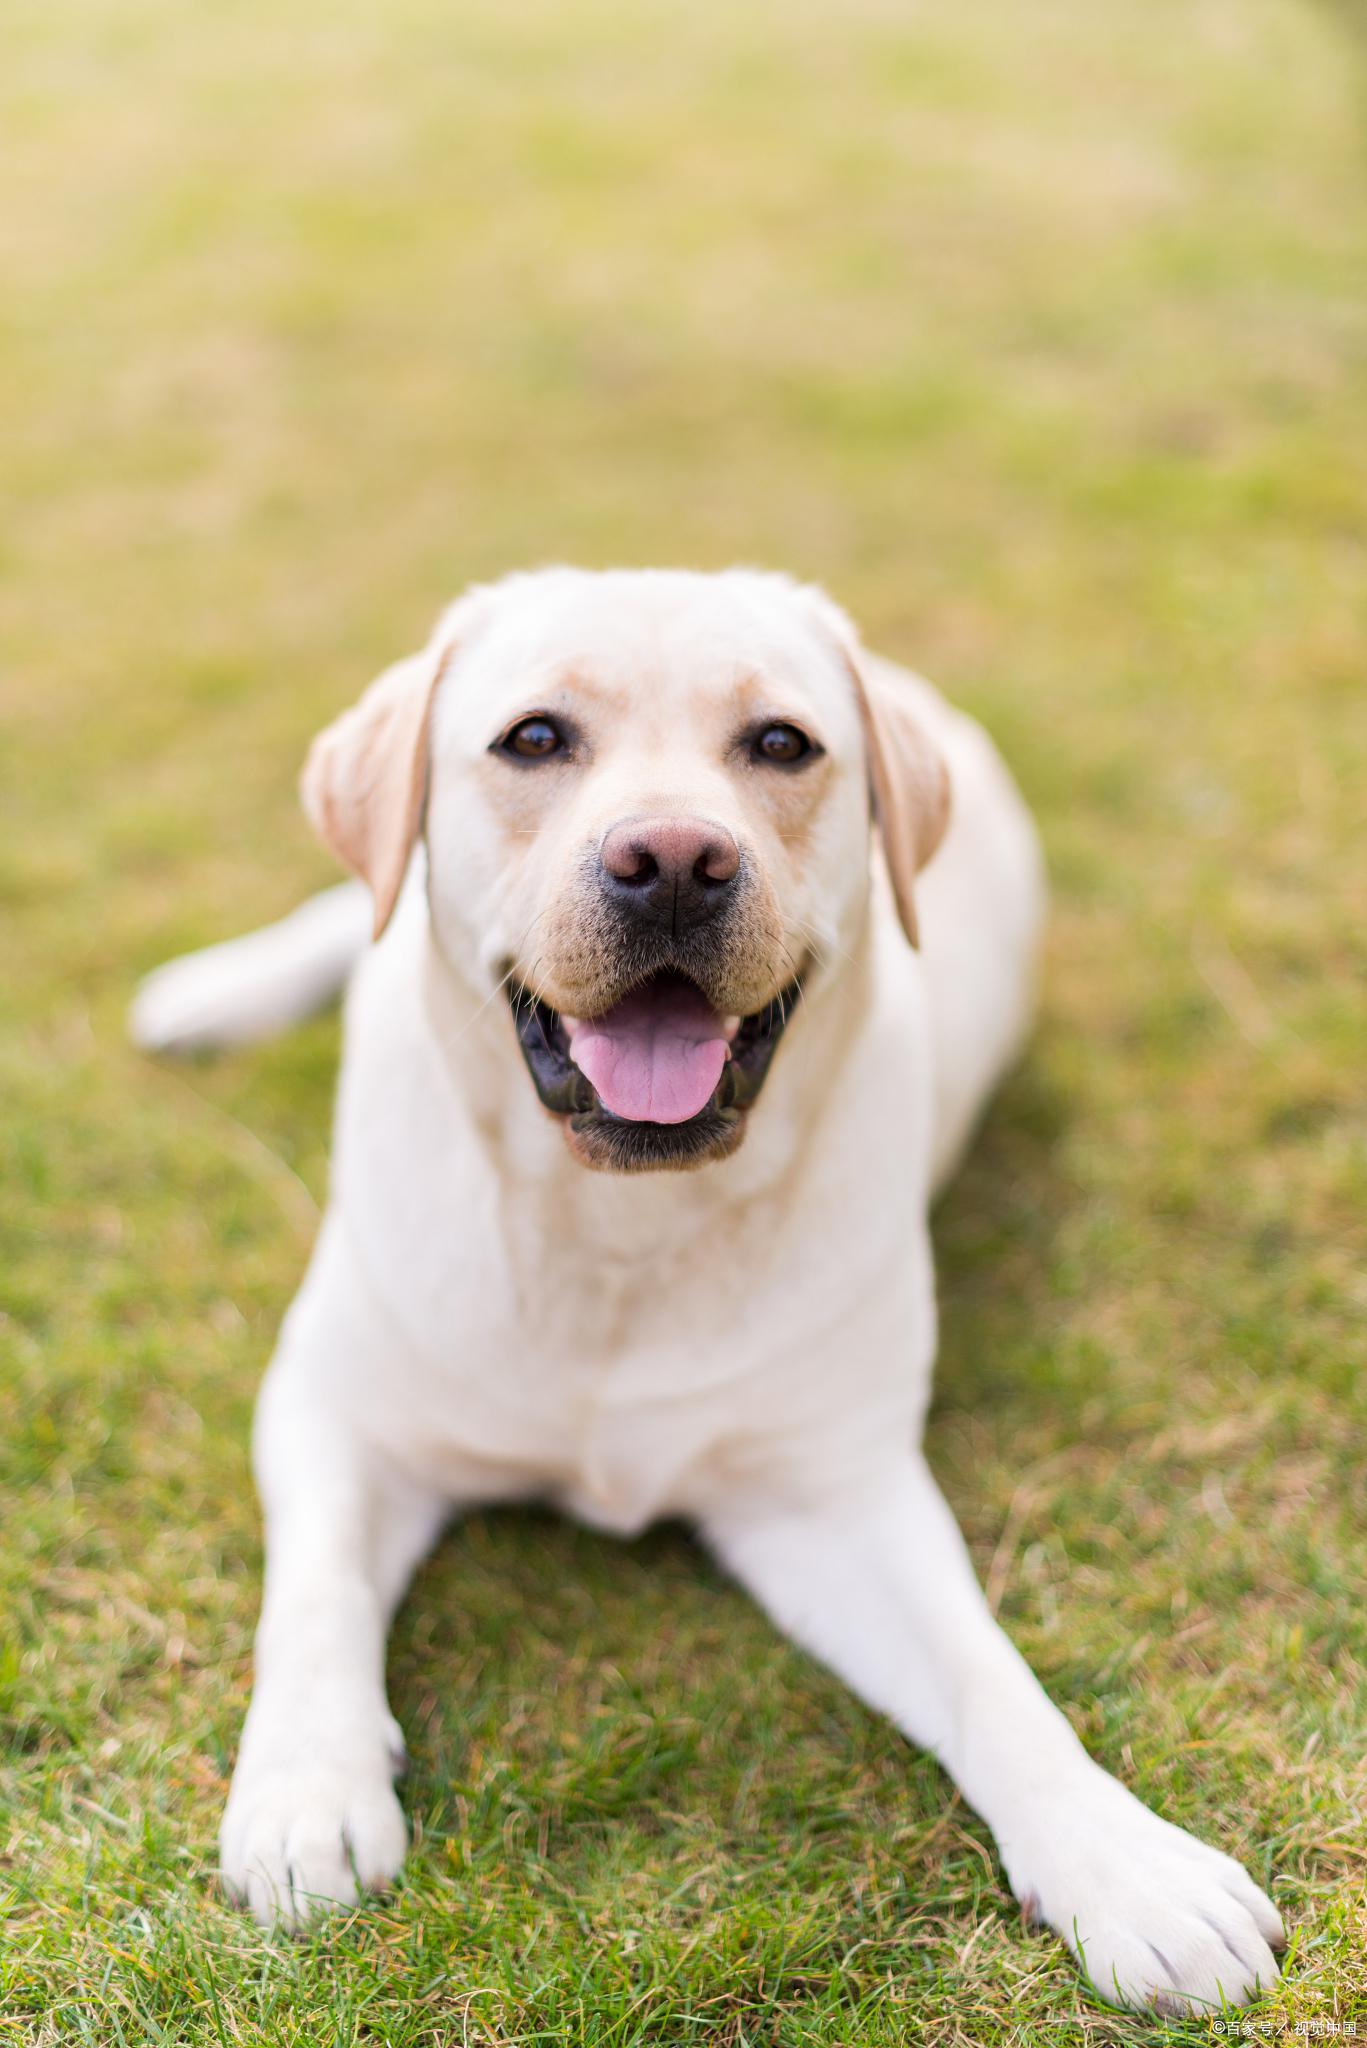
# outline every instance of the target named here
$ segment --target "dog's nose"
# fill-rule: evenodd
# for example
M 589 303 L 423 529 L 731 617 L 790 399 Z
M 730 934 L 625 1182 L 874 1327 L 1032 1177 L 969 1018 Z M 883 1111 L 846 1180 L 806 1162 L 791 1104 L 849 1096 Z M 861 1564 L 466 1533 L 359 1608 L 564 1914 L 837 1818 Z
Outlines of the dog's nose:
M 722 909 L 731 895 L 740 864 L 739 847 L 730 832 L 715 822 L 696 817 L 673 817 L 626 820 L 611 828 L 601 843 L 600 860 L 604 890 L 626 912 L 649 922 L 665 924 L 678 934 L 695 926 Z

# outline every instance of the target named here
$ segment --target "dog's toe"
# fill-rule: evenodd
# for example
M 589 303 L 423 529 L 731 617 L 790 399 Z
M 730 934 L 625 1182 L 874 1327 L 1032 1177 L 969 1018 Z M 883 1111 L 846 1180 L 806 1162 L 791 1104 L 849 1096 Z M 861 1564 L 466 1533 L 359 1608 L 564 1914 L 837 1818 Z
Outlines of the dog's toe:
M 402 1865 L 408 1837 L 403 1815 L 390 1781 L 386 1750 L 364 1770 L 350 1763 L 315 1760 L 302 1770 L 252 1769 L 235 1780 L 222 1831 L 222 1872 L 226 1889 L 264 1925 L 298 1930 L 325 1912 L 354 1906 L 362 1892 L 386 1888 Z
M 1280 1972 L 1271 1946 L 1284 1940 L 1280 1915 L 1239 1864 L 1157 1817 L 1099 1772 L 1087 1798 L 1064 1809 L 1025 1854 L 1012 1857 L 1012 1876 L 1018 1895 L 1038 1902 L 1038 1913 L 1067 1941 L 1098 1993 L 1110 2003 L 1169 2014 L 1216 2013 L 1245 2004 L 1274 1985 Z

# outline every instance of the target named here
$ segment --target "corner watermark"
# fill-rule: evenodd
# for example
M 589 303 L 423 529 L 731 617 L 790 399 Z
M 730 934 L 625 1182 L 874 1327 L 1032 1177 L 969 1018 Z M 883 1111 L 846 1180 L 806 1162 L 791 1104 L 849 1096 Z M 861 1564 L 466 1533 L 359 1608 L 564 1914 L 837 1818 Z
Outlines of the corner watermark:
M 1360 2026 L 1358 2020 L 1327 2015 L 1294 2020 L 1278 2017 L 1261 2018 L 1256 2015 L 1232 2015 L 1227 2017 L 1208 2019 L 1208 2026 L 1213 2037 L 1234 2041 L 1342 2041 L 1367 2040 L 1367 2024 Z

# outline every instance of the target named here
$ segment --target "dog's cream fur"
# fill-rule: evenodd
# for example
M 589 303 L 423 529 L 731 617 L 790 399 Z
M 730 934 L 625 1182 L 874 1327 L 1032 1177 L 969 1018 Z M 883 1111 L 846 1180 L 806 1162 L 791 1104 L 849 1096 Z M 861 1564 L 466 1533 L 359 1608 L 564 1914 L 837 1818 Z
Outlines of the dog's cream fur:
M 293 1921 L 394 1878 L 406 1832 L 391 1780 L 402 1742 L 384 1696 L 385 1629 L 413 1569 L 452 1512 L 493 1501 L 545 1498 L 599 1528 L 629 1534 L 664 1514 L 684 1516 L 776 1621 L 940 1761 L 991 1828 L 1016 1898 L 1066 1939 L 1103 1997 L 1167 2010 L 1246 1997 L 1275 1978 L 1278 1914 L 1237 1863 L 1156 1817 L 1091 1761 L 992 1618 L 919 1447 L 935 1349 L 935 1290 L 926 1212 L 1027 1028 L 1044 893 L 1034 828 L 990 741 L 924 683 L 866 653 L 829 601 L 776 577 L 546 571 L 473 593 L 314 750 L 305 795 L 321 831 L 370 882 L 383 942 L 365 952 L 349 988 L 330 1208 L 261 1394 L 254 1446 L 269 1541 L 255 1690 L 223 1826 L 223 1873 L 261 1918 Z M 499 982 L 513 973 L 561 1010 L 592 1009 L 609 970 L 584 919 L 592 850 L 614 820 L 647 810 L 721 819 L 747 854 L 761 904 L 728 971 L 740 1010 L 767 1001 L 803 962 L 803 998 L 735 1154 L 692 1171 L 623 1176 L 586 1171 L 532 1091 Z M 165 968 L 140 993 L 133 1029 L 161 1048 L 246 1039 L 304 1012 L 363 949 L 369 900 L 353 882 L 277 929 Z M 814 732 L 825 751 L 816 774 L 785 778 L 738 763 L 728 741 L 743 705 Z M 558 705 L 588 734 L 580 766 L 526 773 L 489 752 L 510 721 Z M 953 795 L 944 841 L 913 883 L 943 824 L 942 763 Z M 880 828 L 870 847 L 869 774 Z

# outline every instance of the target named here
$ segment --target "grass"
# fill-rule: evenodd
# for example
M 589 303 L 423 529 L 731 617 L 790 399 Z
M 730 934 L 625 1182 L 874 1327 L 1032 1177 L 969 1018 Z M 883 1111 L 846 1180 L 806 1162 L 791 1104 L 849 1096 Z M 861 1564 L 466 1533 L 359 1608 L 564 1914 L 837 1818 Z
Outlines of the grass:
M 915 660 L 994 724 L 1044 822 L 1057 896 L 1040 1033 L 940 1216 L 944 1347 L 930 1449 L 1006 1622 L 1096 1754 L 1164 1812 L 1247 1859 L 1295 1930 L 1285 1983 L 1255 2015 L 1266 2035 L 1366 2019 L 1364 1372 L 1361 821 L 1367 780 L 1367 204 L 1353 17 L 1288 0 L 1027 0 L 921 8 L 464 0 L 249 0 L 211 11 L 151 0 L 14 0 L 0 94 L 7 172 L 0 218 L 0 447 L 13 511 L 0 553 L 0 934 L 1 2040 L 29 2044 L 648 2044 L 650 2048 L 1209 2041 L 1213 2029 L 1116 2017 L 1089 2001 L 1057 1942 L 1023 1931 L 980 1828 L 938 1774 L 773 1633 L 674 1530 L 622 1547 L 537 1516 L 490 1516 L 456 1535 L 423 1574 L 393 1643 L 392 1694 L 413 1750 L 414 1855 L 397 1896 L 296 1945 L 268 1941 L 217 1895 L 213 1840 L 247 1692 L 261 1554 L 245 1454 L 251 1394 L 304 1258 L 324 1182 L 335 1023 L 210 1067 L 159 1070 L 124 1047 L 120 1015 L 139 970 L 280 911 L 329 873 L 295 813 L 292 777 L 307 738 L 469 578 L 543 558 L 768 562 L 825 579 L 887 650 Z

